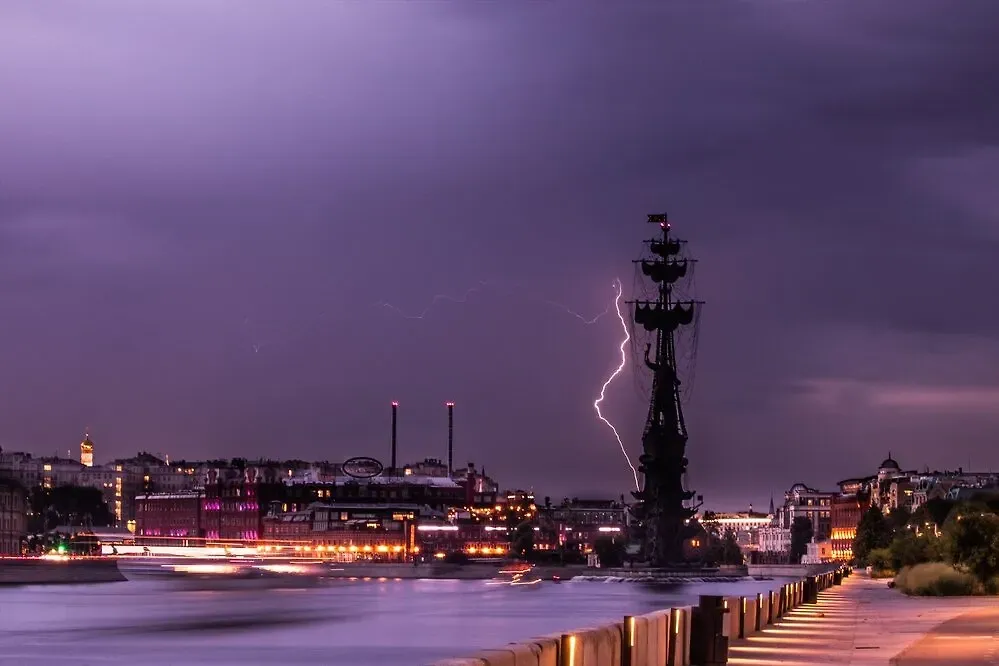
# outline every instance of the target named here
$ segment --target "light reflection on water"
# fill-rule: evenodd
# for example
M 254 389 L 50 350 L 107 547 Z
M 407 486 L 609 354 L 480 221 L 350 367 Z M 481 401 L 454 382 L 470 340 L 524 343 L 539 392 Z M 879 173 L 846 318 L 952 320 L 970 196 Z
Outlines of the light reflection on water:
M 185 664 L 342 664 L 354 666 L 414 666 L 539 635 L 580 628 L 662 608 L 695 603 L 698 594 L 748 595 L 778 587 L 780 581 L 698 584 L 655 589 L 628 583 L 572 582 L 543 584 L 537 589 L 486 586 L 484 581 L 428 580 L 340 581 L 312 589 L 200 591 L 180 589 L 175 583 L 151 581 L 75 586 L 0 588 L 0 664 L 150 665 Z

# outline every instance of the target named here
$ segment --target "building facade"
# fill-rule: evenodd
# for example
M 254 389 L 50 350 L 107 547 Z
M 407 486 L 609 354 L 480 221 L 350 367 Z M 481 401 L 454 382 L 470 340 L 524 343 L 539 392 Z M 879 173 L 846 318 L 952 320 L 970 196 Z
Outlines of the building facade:
M 22 551 L 22 541 L 26 534 L 28 505 L 26 488 L 19 482 L 8 478 L 0 478 L 0 556 L 19 556 Z
M 204 538 L 205 533 L 202 523 L 204 493 L 200 490 L 185 491 L 136 496 L 134 501 L 136 509 L 135 536 L 183 538 Z
M 833 498 L 831 508 L 830 557 L 835 560 L 847 562 L 853 560 L 853 542 L 857 533 L 857 528 L 864 513 L 870 507 L 869 494 L 856 480 L 848 480 L 840 483 L 843 490 L 840 495 Z
M 828 539 L 831 532 L 831 508 L 832 500 L 836 493 L 820 491 L 809 487 L 802 483 L 795 483 L 785 494 L 785 501 L 777 510 L 777 526 L 790 530 L 796 518 L 803 517 L 809 519 L 812 525 L 813 535 L 817 540 Z

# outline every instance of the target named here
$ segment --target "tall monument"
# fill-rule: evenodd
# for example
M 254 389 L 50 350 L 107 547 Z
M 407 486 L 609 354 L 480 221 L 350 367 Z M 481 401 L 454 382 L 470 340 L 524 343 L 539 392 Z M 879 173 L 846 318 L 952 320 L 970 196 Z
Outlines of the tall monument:
M 634 308 L 634 321 L 652 336 L 645 349 L 645 364 L 651 371 L 653 377 L 649 410 L 642 440 L 643 449 L 639 470 L 644 478 L 641 491 L 633 493 L 639 504 L 637 512 L 643 534 L 645 556 L 651 566 L 663 567 L 683 562 L 683 536 L 686 522 L 697 509 L 688 505 L 696 494 L 683 486 L 688 463 L 685 452 L 688 435 L 682 409 L 676 335 L 679 328 L 695 325 L 695 310 L 702 302 L 679 298 L 678 289 L 688 277 L 688 269 L 694 261 L 683 254 L 685 242 L 672 237 L 670 224 L 665 214 L 648 215 L 648 222 L 657 226 L 658 235 L 647 242 L 648 255 L 637 261 L 644 277 L 652 281 L 650 294 L 654 292 L 654 298 L 629 302 Z

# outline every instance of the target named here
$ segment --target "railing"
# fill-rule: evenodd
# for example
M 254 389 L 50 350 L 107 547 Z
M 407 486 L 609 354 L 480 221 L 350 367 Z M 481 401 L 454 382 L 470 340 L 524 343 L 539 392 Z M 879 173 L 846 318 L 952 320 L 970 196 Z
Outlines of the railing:
M 728 642 L 748 637 L 779 621 L 784 614 L 800 605 L 816 603 L 820 592 L 840 583 L 852 571 L 842 567 L 828 572 L 806 577 L 752 597 L 700 596 L 698 605 L 667 609 L 639 616 L 625 616 L 620 622 L 558 635 L 545 636 L 481 652 L 473 656 L 436 662 L 433 666 L 689 666 L 721 666 L 728 663 Z

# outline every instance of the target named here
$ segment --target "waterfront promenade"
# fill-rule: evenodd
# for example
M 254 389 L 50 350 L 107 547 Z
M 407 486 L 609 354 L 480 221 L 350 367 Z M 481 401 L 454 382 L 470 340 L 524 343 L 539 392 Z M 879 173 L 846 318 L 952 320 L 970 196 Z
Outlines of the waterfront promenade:
M 831 664 L 848 664 L 855 666 L 990 666 L 999 663 L 999 601 L 994 597 L 939 598 L 935 597 L 907 597 L 887 586 L 887 580 L 875 580 L 856 574 L 819 595 L 817 603 L 800 606 L 790 611 L 776 624 L 746 639 L 733 641 L 730 647 L 728 663 L 734 666 L 805 666 Z

